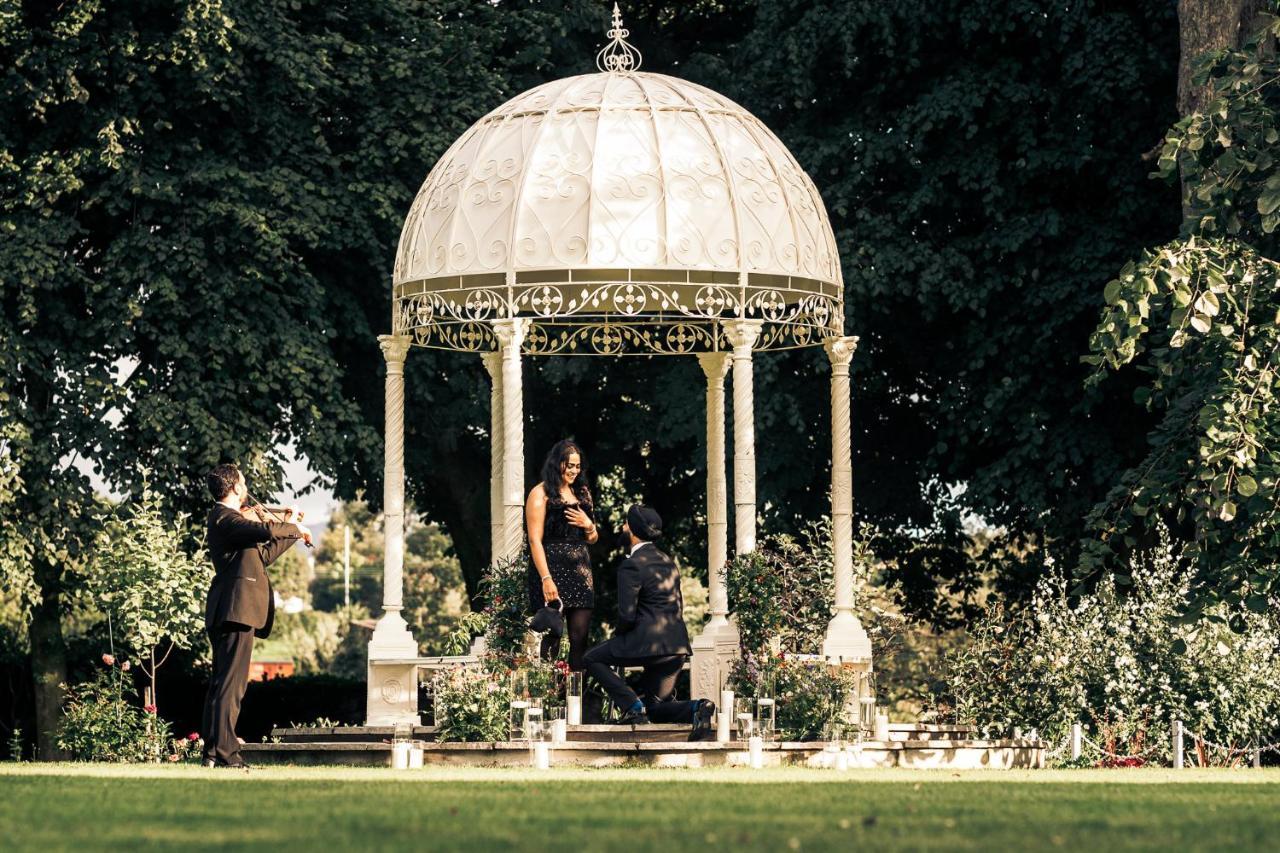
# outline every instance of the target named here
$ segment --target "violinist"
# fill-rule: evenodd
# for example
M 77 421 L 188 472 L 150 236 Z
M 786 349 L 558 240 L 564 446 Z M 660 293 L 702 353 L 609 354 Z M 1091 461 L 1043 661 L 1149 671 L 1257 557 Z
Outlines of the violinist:
M 235 729 L 247 683 L 254 637 L 268 637 L 274 620 L 274 593 L 265 569 L 299 540 L 311 546 L 311 533 L 305 526 L 283 520 L 259 507 L 251 507 L 244 477 L 235 465 L 221 464 L 207 474 L 207 485 L 215 502 L 207 519 L 207 547 L 215 572 L 206 603 L 206 625 L 213 651 L 213 672 L 204 707 L 202 733 L 204 740 L 203 764 L 207 767 L 245 767 Z M 301 519 L 301 515 L 290 510 L 287 516 Z

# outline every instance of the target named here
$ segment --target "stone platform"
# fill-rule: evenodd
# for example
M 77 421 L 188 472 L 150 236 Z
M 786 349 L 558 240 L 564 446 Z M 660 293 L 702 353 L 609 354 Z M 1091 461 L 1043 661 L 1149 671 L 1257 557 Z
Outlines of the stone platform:
M 723 743 L 711 741 L 688 742 L 688 725 L 653 725 L 640 726 L 588 725 L 569 727 L 566 741 L 550 745 L 551 766 L 592 766 L 640 765 L 670 767 L 749 766 L 751 757 L 742 741 Z M 927 726 L 907 723 L 890 725 L 888 741 L 864 741 L 860 748 L 845 747 L 849 767 L 865 768 L 978 769 L 1043 768 L 1046 743 L 1030 739 L 975 740 L 971 729 L 963 726 Z M 244 745 L 243 752 L 250 764 L 392 766 L 392 727 L 340 727 L 336 728 L 276 729 L 272 735 L 278 742 Z M 434 727 L 413 728 L 410 739 L 423 750 L 423 765 L 530 766 L 531 754 L 527 742 L 436 743 Z M 833 766 L 837 755 L 823 742 L 772 742 L 764 746 L 764 765 Z

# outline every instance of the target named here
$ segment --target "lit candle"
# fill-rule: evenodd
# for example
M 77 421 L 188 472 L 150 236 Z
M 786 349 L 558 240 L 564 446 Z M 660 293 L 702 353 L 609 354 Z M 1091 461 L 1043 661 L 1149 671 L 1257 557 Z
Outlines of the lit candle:
M 721 701 L 717 721 L 717 741 L 723 743 L 729 742 L 731 738 L 731 731 L 733 716 L 734 694 L 732 690 L 722 690 L 721 695 Z

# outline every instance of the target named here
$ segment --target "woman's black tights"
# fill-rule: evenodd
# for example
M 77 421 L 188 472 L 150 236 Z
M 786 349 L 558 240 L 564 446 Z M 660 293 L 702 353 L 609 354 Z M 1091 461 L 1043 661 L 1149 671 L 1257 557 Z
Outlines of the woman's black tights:
M 585 666 L 583 658 L 586 652 L 589 632 L 593 612 L 592 608 L 566 608 L 564 615 L 569 643 L 568 663 L 572 671 L 582 671 Z M 551 660 L 558 657 L 559 641 L 549 633 L 543 636 L 541 647 L 541 656 L 543 660 Z

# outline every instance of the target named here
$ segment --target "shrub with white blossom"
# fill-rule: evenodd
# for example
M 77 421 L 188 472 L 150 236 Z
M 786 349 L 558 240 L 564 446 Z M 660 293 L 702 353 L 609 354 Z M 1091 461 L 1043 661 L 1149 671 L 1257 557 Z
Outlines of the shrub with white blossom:
M 977 724 L 986 735 L 1007 734 L 1015 727 L 1037 730 L 1052 746 L 1065 742 L 1073 723 L 1082 722 L 1088 737 L 1111 752 L 1140 755 L 1146 760 L 1169 761 L 1171 720 L 1181 719 L 1189 732 L 1241 749 L 1255 739 L 1280 740 L 1280 634 L 1274 601 L 1261 613 L 1239 604 L 1220 603 L 1189 624 L 1180 616 L 1189 594 L 1188 561 L 1162 528 L 1158 547 L 1132 564 L 1131 585 L 1119 586 L 1113 577 L 1104 578 L 1092 592 L 1074 598 L 1063 575 L 1051 571 L 1038 586 L 1028 609 L 1013 615 L 995 608 L 971 630 L 970 642 L 947 663 L 960 719 Z

